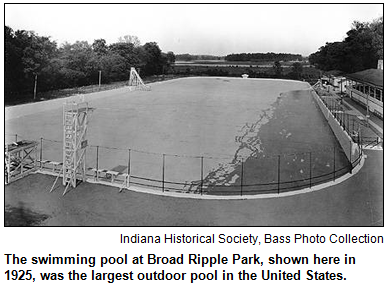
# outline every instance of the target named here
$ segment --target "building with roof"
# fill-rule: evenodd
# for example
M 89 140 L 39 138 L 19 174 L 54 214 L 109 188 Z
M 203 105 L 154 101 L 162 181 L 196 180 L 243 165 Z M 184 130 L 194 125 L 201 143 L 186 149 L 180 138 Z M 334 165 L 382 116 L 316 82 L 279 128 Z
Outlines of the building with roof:
M 367 108 L 368 116 L 369 112 L 373 113 L 382 118 L 383 118 L 383 107 L 384 97 L 383 92 L 384 90 L 383 85 L 384 81 L 383 76 L 383 69 L 369 69 L 347 75 L 346 76 L 346 92 L 349 96 L 351 98 L 358 102 Z M 384 67 L 381 63 L 378 67 Z

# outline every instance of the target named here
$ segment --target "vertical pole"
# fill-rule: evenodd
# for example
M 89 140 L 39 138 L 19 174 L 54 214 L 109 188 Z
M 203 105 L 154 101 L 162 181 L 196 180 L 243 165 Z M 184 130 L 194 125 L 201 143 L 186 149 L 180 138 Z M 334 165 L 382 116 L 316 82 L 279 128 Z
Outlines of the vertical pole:
M 35 150 L 35 154 L 34 167 L 36 170 L 37 166 L 38 154 L 38 150 L 36 145 Z
M 99 90 L 101 86 L 101 70 L 99 70 Z
M 201 177 L 200 190 L 201 196 L 203 193 L 203 155 L 201 158 Z
M 278 195 L 280 192 L 280 155 L 278 155 L 278 179 L 277 177 L 278 181 Z
M 87 181 L 86 180 L 86 171 L 87 173 L 86 164 L 87 160 L 86 156 L 87 152 L 87 148 L 86 147 L 84 148 L 85 152 L 84 150 L 83 163 L 83 182 Z
M 341 121 L 341 115 L 339 110 L 339 106 L 337 102 L 336 103 L 336 107 L 337 119 L 340 124 L 340 126 L 342 126 Z
M 309 176 L 310 184 L 310 190 L 312 186 L 312 153 L 310 150 L 309 154 L 309 158 L 310 170 L 310 178 Z
M 37 74 L 35 74 L 34 87 L 34 100 L 36 100 L 37 85 Z
M 130 184 L 131 168 L 131 149 L 128 149 L 128 165 L 127 169 L 128 179 L 128 185 L 127 183 L 128 187 Z
M 337 110 L 336 108 L 338 120 L 340 124 L 341 128 L 342 126 L 341 117 L 340 108 L 338 103 L 336 103 Z
M 338 110 L 337 111 L 339 112 L 338 116 L 339 122 L 342 128 L 342 115 L 340 109 L 340 105 L 338 104 L 337 106 Z
M 99 171 L 99 146 L 97 146 L 96 149 L 96 180 L 98 181 L 99 174 L 98 169 Z
M 20 156 L 22 157 L 19 159 L 23 160 L 24 158 L 25 152 L 26 151 L 22 150 L 19 155 Z M 21 175 L 23 172 L 23 161 L 21 161 L 20 164 Z
M 40 168 L 42 168 L 43 152 L 43 139 L 41 136 L 40 141 Z
M 350 173 L 352 173 L 353 164 L 352 163 L 352 142 L 350 139 L 349 143 L 350 147 L 349 155 L 350 165 Z
M 18 140 L 18 136 L 19 135 L 15 134 L 15 142 L 19 141 Z
M 369 92 L 367 95 L 367 110 L 366 119 L 367 127 L 369 127 Z
M 163 154 L 162 169 L 162 192 L 164 192 L 164 186 L 165 170 L 165 154 Z
M 335 160 L 336 162 L 335 158 L 335 154 L 336 152 L 335 149 L 335 145 L 333 148 L 333 181 L 335 181 L 335 169 L 336 171 L 335 165 Z
M 243 193 L 243 160 L 241 160 L 241 175 L 240 190 L 240 194 L 242 197 Z

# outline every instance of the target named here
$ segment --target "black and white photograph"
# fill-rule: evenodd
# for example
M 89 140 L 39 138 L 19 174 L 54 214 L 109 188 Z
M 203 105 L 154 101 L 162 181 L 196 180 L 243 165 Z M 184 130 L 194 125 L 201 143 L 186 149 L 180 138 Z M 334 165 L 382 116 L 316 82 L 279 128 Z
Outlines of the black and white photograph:
M 332 4 L 252 4 L 182 4 L 147 4 L 5 3 L 4 9 L 4 227 L 40 226 L 57 227 L 208 227 L 383 227 L 383 191 L 384 47 L 383 4 L 354 3 Z

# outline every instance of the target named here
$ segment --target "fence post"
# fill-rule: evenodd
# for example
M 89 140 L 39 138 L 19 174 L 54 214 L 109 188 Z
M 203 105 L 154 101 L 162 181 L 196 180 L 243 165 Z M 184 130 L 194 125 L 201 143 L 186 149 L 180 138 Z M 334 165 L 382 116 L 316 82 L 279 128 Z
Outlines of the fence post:
M 346 116 L 344 108 L 342 106 L 343 110 L 343 113 L 342 111 L 343 117 L 343 128 L 346 132 Z
M 201 156 L 201 177 L 200 190 L 201 196 L 203 193 L 203 156 Z
M 309 155 L 309 159 L 310 163 L 309 161 L 310 167 L 310 179 L 309 177 L 310 181 L 310 190 L 312 186 L 312 153 L 310 150 Z
M 43 139 L 41 136 L 40 141 L 40 168 L 42 168 L 43 152 Z
M 240 190 L 240 194 L 242 197 L 243 193 L 243 160 L 239 161 L 241 162 L 241 177 Z
M 280 155 L 278 155 L 278 195 L 280 192 Z
M 164 186 L 165 170 L 165 154 L 163 154 L 162 163 L 162 192 L 164 192 Z
M 335 116 L 338 122 L 341 122 L 339 121 L 338 110 L 338 106 L 336 100 L 335 102 Z
M 128 179 L 128 187 L 130 184 L 131 168 L 131 149 L 128 149 L 128 165 L 127 169 Z
M 96 179 L 98 182 L 99 178 L 98 180 L 99 174 L 98 172 L 99 168 L 99 146 L 97 146 L 96 149 Z
M 333 181 L 335 181 L 335 168 L 336 170 L 335 165 L 335 145 L 333 148 L 334 153 L 333 154 Z
M 352 142 L 351 140 L 349 141 L 350 147 L 349 157 L 350 163 L 350 174 L 352 174 L 352 170 L 353 166 L 352 161 Z

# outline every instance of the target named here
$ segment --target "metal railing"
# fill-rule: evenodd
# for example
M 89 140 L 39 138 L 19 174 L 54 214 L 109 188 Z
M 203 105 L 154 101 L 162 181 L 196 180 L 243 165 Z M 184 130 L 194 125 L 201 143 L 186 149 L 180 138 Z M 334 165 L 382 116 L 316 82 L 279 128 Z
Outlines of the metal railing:
M 354 142 L 360 145 L 367 147 L 374 147 L 379 145 L 383 146 L 383 139 L 375 133 L 371 133 L 374 130 L 369 130 L 372 135 L 364 135 L 362 131 L 367 130 L 368 126 L 365 118 L 359 113 L 358 115 L 354 114 L 350 114 L 342 103 L 342 99 L 338 96 L 334 96 L 322 89 L 316 83 L 313 87 L 322 101 L 330 112 L 339 123 L 342 128 L 351 138 Z
M 86 158 L 88 170 L 87 177 L 108 184 L 123 184 L 123 187 L 128 188 L 135 186 L 153 189 L 163 192 L 174 192 L 207 195 L 246 195 L 275 193 L 280 194 L 284 192 L 307 188 L 311 188 L 316 185 L 335 180 L 344 175 L 351 172 L 354 167 L 359 164 L 362 154 L 361 150 L 356 160 L 349 163 L 342 149 L 335 146 L 330 148 L 324 148 L 313 151 L 267 156 L 252 156 L 243 158 L 239 156 L 193 156 L 170 154 L 161 154 L 127 148 L 125 149 L 105 146 L 89 145 Z M 41 170 L 59 173 L 62 157 L 62 141 L 39 138 L 39 150 L 38 162 Z M 128 174 L 126 183 L 119 177 Z M 16 139 L 21 137 L 16 135 L 9 135 L 10 138 Z M 97 170 L 100 174 L 96 178 Z

